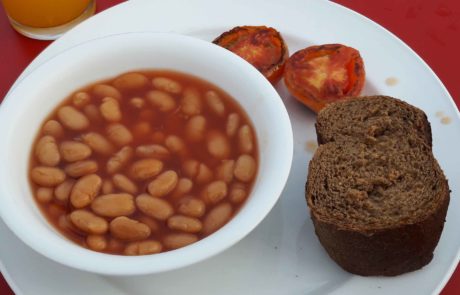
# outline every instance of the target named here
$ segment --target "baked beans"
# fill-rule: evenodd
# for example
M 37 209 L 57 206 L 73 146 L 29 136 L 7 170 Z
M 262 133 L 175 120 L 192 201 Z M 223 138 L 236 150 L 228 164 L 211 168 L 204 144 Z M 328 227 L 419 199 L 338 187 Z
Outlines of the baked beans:
M 30 166 L 30 182 L 37 203 L 50 222 L 67 237 L 84 247 L 99 252 L 122 255 L 140 255 L 153 254 L 180 248 L 202 239 L 223 227 L 243 205 L 250 193 L 257 174 L 258 164 L 257 141 L 251 122 L 240 106 L 227 94 L 212 84 L 188 75 L 166 71 L 127 72 L 117 77 L 78 89 L 58 106 L 43 123 L 32 148 Z

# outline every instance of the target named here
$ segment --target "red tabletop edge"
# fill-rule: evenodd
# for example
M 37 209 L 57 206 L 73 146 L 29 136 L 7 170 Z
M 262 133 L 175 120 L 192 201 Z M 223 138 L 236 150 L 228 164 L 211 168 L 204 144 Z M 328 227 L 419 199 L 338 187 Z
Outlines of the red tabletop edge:
M 458 109 L 460 105 L 460 83 L 458 72 L 460 68 L 460 0 L 439 0 L 435 1 L 421 0 L 382 0 L 378 1 L 360 0 L 336 0 L 334 1 L 357 12 L 371 19 L 387 29 L 397 36 L 412 48 L 426 62 L 442 81 L 453 98 Z M 440 294 L 445 295 L 460 295 L 460 266 L 457 266 L 456 270 Z
M 435 1 L 417 0 L 382 0 L 378 1 L 360 0 L 336 0 L 334 1 L 364 15 L 378 23 L 392 32 L 407 44 L 425 60 L 443 82 L 459 107 L 460 103 L 460 85 L 458 77 L 458 69 L 460 69 L 460 59 L 458 53 L 460 49 L 460 0 L 439 0 Z M 33 40 L 22 36 L 14 31 L 10 26 L 4 12 L 0 10 L 0 43 L 2 50 L 0 57 L 0 101 L 3 99 L 10 87 L 25 68 L 50 42 Z M 460 268 L 459 266 L 441 293 L 443 295 L 456 295 L 460 293 Z M 97 12 L 101 11 L 124 1 L 122 0 L 97 0 Z M 12 295 L 13 293 L 0 273 L 0 295 Z

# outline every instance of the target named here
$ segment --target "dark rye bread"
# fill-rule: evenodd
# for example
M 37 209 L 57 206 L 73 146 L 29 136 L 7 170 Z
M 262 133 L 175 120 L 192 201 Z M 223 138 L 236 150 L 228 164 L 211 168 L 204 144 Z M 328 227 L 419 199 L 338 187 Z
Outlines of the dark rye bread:
M 306 187 L 306 197 L 317 236 L 331 258 L 347 271 L 364 276 L 377 275 L 393 276 L 418 269 L 430 262 L 442 231 L 449 202 L 449 190 L 446 178 L 433 155 L 425 132 L 417 132 L 424 129 L 415 126 L 429 126 L 428 122 L 416 125 L 393 129 L 389 126 L 384 132 L 376 136 L 366 134 L 368 125 L 362 124 L 362 134 L 357 129 L 353 135 L 347 134 L 340 136 L 325 132 L 330 142 L 320 145 L 310 163 Z M 323 126 L 339 126 L 339 124 L 329 124 L 323 116 Z M 327 121 L 338 117 L 333 114 L 329 114 Z M 355 105 L 357 113 L 360 105 Z
M 358 138 L 372 137 L 377 138 L 383 135 L 398 135 L 409 132 L 414 133 L 425 139 L 428 145 L 432 144 L 431 128 L 426 116 L 423 111 L 401 100 L 386 96 L 366 96 L 337 102 L 329 105 L 318 114 L 316 125 L 318 143 L 321 144 L 332 141 L 345 140 L 349 139 L 354 141 Z

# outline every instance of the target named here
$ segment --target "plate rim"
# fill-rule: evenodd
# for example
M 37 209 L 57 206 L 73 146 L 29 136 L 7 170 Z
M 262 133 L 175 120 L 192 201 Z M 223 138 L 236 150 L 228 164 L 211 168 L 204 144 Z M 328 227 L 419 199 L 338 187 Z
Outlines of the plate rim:
M 335 2 L 326 0 L 311 0 L 319 2 L 324 5 L 334 7 L 343 11 L 364 22 L 373 26 L 378 30 L 381 30 L 391 37 L 395 41 L 407 51 L 411 53 L 424 68 L 428 70 L 430 76 L 434 77 L 437 83 L 449 100 L 451 109 L 453 109 L 458 119 L 460 120 L 460 113 L 459 109 L 450 93 L 443 83 L 431 67 L 408 45 L 393 33 L 381 25 L 369 18 L 345 6 Z M 64 42 L 64 41 L 60 42 L 54 42 L 37 55 L 21 73 L 8 91 L 5 97 L 7 97 L 13 87 L 14 88 L 17 82 L 23 79 L 25 74 L 44 63 L 49 59 L 60 53 L 62 49 L 52 54 L 50 57 L 44 58 L 48 51 L 53 51 L 55 46 Z M 455 259 L 451 261 L 447 271 L 444 274 L 442 280 L 438 282 L 436 288 L 434 288 L 431 294 L 438 294 L 445 286 L 450 279 L 460 261 L 460 247 L 458 247 L 455 255 Z M 23 294 L 21 290 L 12 277 L 1 260 L 0 261 L 0 270 L 11 289 L 17 294 Z M 113 9 L 128 5 L 136 5 L 135 2 L 143 2 L 141 1 L 127 1 L 115 5 L 99 13 L 97 15 L 110 13 Z M 79 44 L 93 40 L 98 38 L 94 38 L 76 43 Z M 70 48 L 68 47 L 63 50 Z

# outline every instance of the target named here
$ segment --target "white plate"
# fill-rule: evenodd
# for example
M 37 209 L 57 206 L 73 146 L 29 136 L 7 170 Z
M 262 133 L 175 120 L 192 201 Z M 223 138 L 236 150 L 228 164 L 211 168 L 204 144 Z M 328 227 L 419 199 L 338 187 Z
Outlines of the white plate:
M 206 261 L 181 270 L 155 275 L 124 278 L 99 276 L 78 271 L 59 265 L 35 253 L 21 242 L 0 221 L 0 251 L 1 271 L 17 294 L 207 294 L 436 294 L 442 289 L 459 260 L 460 238 L 457 226 L 460 222 L 459 178 L 460 174 L 460 136 L 460 117 L 452 99 L 437 77 L 415 53 L 395 37 L 368 19 L 333 3 L 325 1 L 258 1 L 236 0 L 231 1 L 199 0 L 190 5 L 188 1 L 161 1 L 139 0 L 124 3 L 92 18 L 53 43 L 28 67 L 23 76 L 41 63 L 60 52 L 79 43 L 111 34 L 140 31 L 172 31 L 211 40 L 222 32 L 236 25 L 268 25 L 277 28 L 284 36 L 292 53 L 308 45 L 326 43 L 343 43 L 359 49 L 365 61 L 367 76 L 366 94 L 384 94 L 402 98 L 427 112 L 433 131 L 434 152 L 449 179 L 452 192 L 446 225 L 432 262 L 421 270 L 393 278 L 372 277 L 368 278 L 351 275 L 341 270 L 326 254 L 315 237 L 304 199 L 304 186 L 308 162 L 312 155 L 306 143 L 315 140 L 314 114 L 291 98 L 281 82 L 278 87 L 291 117 L 295 141 L 294 162 L 287 186 L 279 202 L 265 220 L 245 239 L 224 253 Z M 450 124 L 441 124 L 440 112 L 451 120 Z M 385 80 L 392 77 L 399 82 L 392 86 L 386 85 Z

